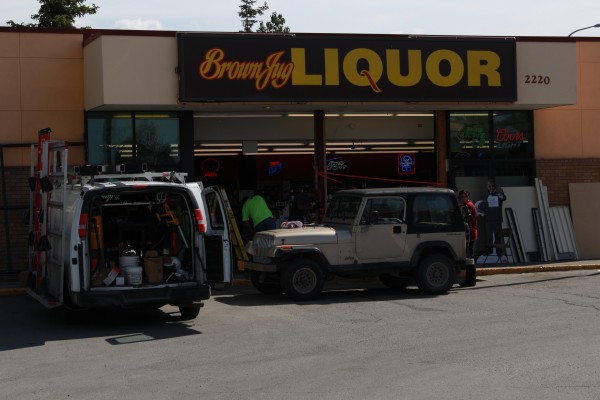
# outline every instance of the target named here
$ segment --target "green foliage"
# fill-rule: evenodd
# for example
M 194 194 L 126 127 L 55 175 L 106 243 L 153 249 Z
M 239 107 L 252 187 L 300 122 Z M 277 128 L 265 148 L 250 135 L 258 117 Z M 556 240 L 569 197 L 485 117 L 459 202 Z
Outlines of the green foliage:
M 255 4 L 257 3 L 257 0 L 241 0 L 240 10 L 238 14 L 242 19 L 242 24 L 243 28 L 242 32 L 252 32 L 252 28 L 257 21 L 256 17 L 261 15 L 269 8 L 266 2 L 261 6 L 255 8 Z
M 238 14 L 242 19 L 242 23 L 243 29 L 239 32 L 253 32 L 253 28 L 256 23 L 259 22 L 259 27 L 256 32 L 269 33 L 290 33 L 290 28 L 285 26 L 285 20 L 282 15 L 275 12 L 272 13 L 270 21 L 265 24 L 263 21 L 258 21 L 257 17 L 263 15 L 265 11 L 269 9 L 269 7 L 265 1 L 262 6 L 254 7 L 258 0 L 241 0 L 240 10 Z
M 290 33 L 290 28 L 285 26 L 285 18 L 280 14 L 273 12 L 271 15 L 271 20 L 265 24 L 261 20 L 257 32 L 268 33 Z
M 84 4 L 86 0 L 37 0 L 41 5 L 37 14 L 30 15 L 32 19 L 38 21 L 38 23 L 16 23 L 11 20 L 6 23 L 12 27 L 28 27 L 51 28 L 75 28 L 74 24 L 75 18 L 79 18 L 91 14 L 95 14 L 99 7 L 94 4 L 88 6 Z

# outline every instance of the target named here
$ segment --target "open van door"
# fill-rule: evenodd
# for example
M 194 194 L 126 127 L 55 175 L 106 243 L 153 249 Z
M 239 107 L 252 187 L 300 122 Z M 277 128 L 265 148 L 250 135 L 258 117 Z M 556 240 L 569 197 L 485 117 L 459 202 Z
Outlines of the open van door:
M 227 204 L 220 191 L 217 187 L 209 187 L 202 190 L 202 199 L 204 203 L 204 209 L 207 214 L 205 217 L 207 224 L 206 232 L 204 236 L 206 249 L 206 270 L 208 282 L 212 284 L 217 283 L 231 284 L 233 280 L 232 277 L 232 248 L 227 209 L 226 211 Z
M 57 307 L 63 304 L 65 264 L 64 264 L 66 221 L 65 200 L 67 187 L 69 182 L 67 169 L 68 157 L 68 143 L 63 141 L 50 140 L 51 129 L 47 128 L 39 131 L 38 145 L 31 145 L 30 187 L 31 191 L 29 213 L 29 230 L 30 234 L 28 271 L 29 277 L 28 293 L 45 306 L 49 308 Z

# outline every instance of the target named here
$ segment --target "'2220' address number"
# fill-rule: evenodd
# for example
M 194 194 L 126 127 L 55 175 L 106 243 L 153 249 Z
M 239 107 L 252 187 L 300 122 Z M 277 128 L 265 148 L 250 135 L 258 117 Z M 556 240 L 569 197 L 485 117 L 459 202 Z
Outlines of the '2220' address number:
M 525 84 L 539 84 L 546 85 L 550 84 L 550 80 L 551 81 L 549 76 L 535 75 L 525 75 Z

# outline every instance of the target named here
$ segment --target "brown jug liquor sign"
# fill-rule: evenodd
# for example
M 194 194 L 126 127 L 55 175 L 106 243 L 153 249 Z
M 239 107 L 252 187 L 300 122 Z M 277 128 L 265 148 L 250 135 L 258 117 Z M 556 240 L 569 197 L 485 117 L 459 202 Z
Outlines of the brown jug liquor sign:
M 180 86 L 180 102 L 219 102 L 242 101 L 246 102 L 311 101 L 368 101 L 446 102 L 450 101 L 511 102 L 516 100 L 515 60 L 515 39 L 409 38 L 403 36 L 329 35 L 224 34 L 180 33 L 178 39 Z

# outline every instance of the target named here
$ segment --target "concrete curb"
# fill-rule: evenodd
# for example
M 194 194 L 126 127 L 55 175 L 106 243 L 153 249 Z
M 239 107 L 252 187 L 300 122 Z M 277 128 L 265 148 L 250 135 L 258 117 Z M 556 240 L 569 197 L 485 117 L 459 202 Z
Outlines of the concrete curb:
M 542 265 L 538 265 L 503 267 L 483 267 L 477 268 L 477 277 L 483 276 L 502 274 L 518 274 L 543 272 L 560 271 L 585 270 L 600 270 L 600 263 L 579 263 L 577 264 L 564 264 Z M 27 293 L 26 288 L 20 287 L 0 287 L 0 296 L 10 296 L 23 295 Z M 244 277 L 234 277 L 232 285 L 235 286 L 243 286 L 250 285 L 251 281 Z
M 526 266 L 504 267 L 491 267 L 477 268 L 477 276 L 481 276 L 501 274 L 515 274 L 532 273 L 543 272 L 560 271 L 585 270 L 600 269 L 600 264 L 592 263 L 594 264 L 585 264 L 551 265 L 536 265 Z

